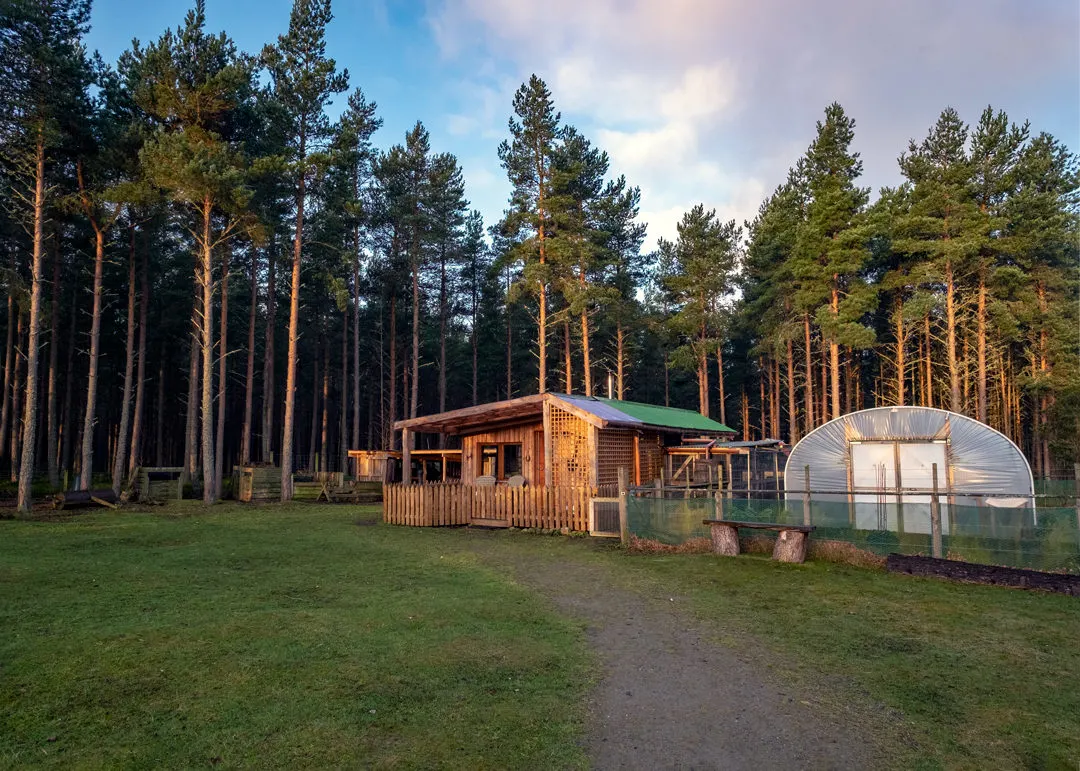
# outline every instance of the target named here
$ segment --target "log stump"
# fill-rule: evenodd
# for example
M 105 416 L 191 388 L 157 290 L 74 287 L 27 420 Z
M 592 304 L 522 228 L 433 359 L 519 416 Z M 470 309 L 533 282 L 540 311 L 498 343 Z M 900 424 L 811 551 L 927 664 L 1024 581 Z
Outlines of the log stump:
M 780 562 L 803 563 L 806 557 L 808 534 L 797 530 L 785 530 L 778 532 L 773 553 L 773 559 Z
M 737 556 L 740 552 L 740 548 L 737 527 L 730 525 L 713 522 L 710 525 L 712 548 L 713 553 L 725 556 Z

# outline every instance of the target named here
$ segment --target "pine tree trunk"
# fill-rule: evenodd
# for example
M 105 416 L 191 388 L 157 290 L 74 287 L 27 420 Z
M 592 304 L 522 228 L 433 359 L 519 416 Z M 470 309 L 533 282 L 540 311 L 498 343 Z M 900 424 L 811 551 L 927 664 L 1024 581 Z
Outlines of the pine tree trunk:
M 211 247 L 211 232 L 212 210 L 211 202 L 208 197 L 203 203 L 203 222 L 200 260 L 201 266 L 201 275 L 199 284 L 202 294 L 201 341 L 202 364 L 201 411 L 201 448 L 202 456 L 203 500 L 206 504 L 213 503 L 217 498 L 215 449 L 214 443 L 213 364 L 213 271 Z
M 261 455 L 260 461 L 265 464 L 274 464 L 274 420 L 276 408 L 275 370 L 276 284 L 276 255 L 274 235 L 272 232 L 267 253 L 268 265 L 268 278 L 266 302 L 266 320 L 264 350 L 262 400 Z
M 311 393 L 310 430 L 308 448 L 308 463 L 301 468 L 311 471 L 319 471 L 316 459 L 318 447 L 319 409 L 320 385 L 320 347 L 317 343 L 314 354 L 314 367 L 311 385 Z
M 771 409 L 772 419 L 771 423 L 772 429 L 772 434 L 771 438 L 779 439 L 781 435 L 781 393 L 780 370 L 779 363 L 774 356 L 770 355 L 771 369 L 772 397 L 771 395 L 772 405 Z
M 717 368 L 717 375 L 719 395 L 719 423 L 726 425 L 726 405 L 724 379 L 722 345 L 718 345 L 716 350 Z
M 23 402 L 25 383 L 23 365 L 25 358 L 24 317 L 22 313 L 18 311 L 16 330 L 16 354 L 12 386 L 13 390 L 12 417 L 12 423 L 10 437 L 10 482 L 17 483 L 21 461 L 21 455 L 20 451 L 22 434 Z
M 129 480 L 134 484 L 135 470 L 142 465 L 143 454 L 145 417 L 145 396 L 148 312 L 149 300 L 148 254 L 144 253 L 140 272 L 139 329 L 139 336 L 137 360 L 138 361 L 135 385 L 136 390 L 129 466 L 128 471 Z
M 565 384 L 565 392 L 570 395 L 573 392 L 572 371 L 571 336 L 569 318 L 568 313 L 563 322 L 564 362 Z
M 215 500 L 221 498 L 224 472 L 224 446 L 226 411 L 227 375 L 228 348 L 227 335 L 229 274 L 231 269 L 231 260 L 230 247 L 226 243 L 222 257 L 221 298 L 220 303 L 221 311 L 218 347 L 219 361 L 216 427 L 215 438 Z
M 750 441 L 749 399 L 744 386 L 741 391 L 741 405 L 742 441 Z
M 852 357 L 853 355 L 851 348 L 846 348 L 843 364 L 844 378 L 844 395 L 845 413 L 849 415 L 852 411 L 854 392 Z
M 329 422 L 329 400 L 330 364 L 329 349 L 324 345 L 324 356 L 321 389 L 321 425 L 319 449 L 319 471 L 329 471 L 328 454 L 329 444 L 328 440 Z
M 821 386 L 821 424 L 829 422 L 829 406 L 830 402 L 828 380 L 828 360 L 830 351 L 830 347 L 826 340 L 822 336 L 821 341 L 821 364 L 820 368 Z
M 112 488 L 115 495 L 119 496 L 127 464 L 128 445 L 135 358 L 136 328 L 136 265 L 135 228 L 132 223 L 129 227 L 129 258 L 127 312 L 127 327 L 125 345 L 125 365 L 121 407 L 121 414 L 112 472 Z
M 39 128 L 36 147 L 36 168 L 35 175 L 33 240 L 31 266 L 31 288 L 27 350 L 27 368 L 25 404 L 23 422 L 23 433 L 17 501 L 17 509 L 20 514 L 29 514 L 32 508 L 32 484 L 35 467 L 36 431 L 37 426 L 39 337 L 42 287 L 42 267 L 44 240 L 45 196 L 45 155 L 43 130 Z
M 758 358 L 759 384 L 759 426 L 760 434 L 759 439 L 764 440 L 767 436 L 767 432 L 768 408 L 766 400 L 766 382 L 767 374 L 762 359 Z
M 90 346 L 85 409 L 82 433 L 82 443 L 79 482 L 79 489 L 85 491 L 90 489 L 93 470 L 93 445 L 97 395 L 100 346 L 100 333 L 102 308 L 104 253 L 104 233 L 97 225 L 93 224 L 95 235 L 95 262 L 93 282 L 93 299 L 90 338 Z
M 390 433 L 390 449 L 396 449 L 397 443 L 397 434 L 392 428 L 397 419 L 397 346 L 396 323 L 396 295 L 392 293 L 390 298 L 389 363 L 389 397 L 387 429 Z
M 699 411 L 704 417 L 709 417 L 708 359 L 704 344 L 704 340 L 699 344 L 698 363 L 699 401 Z
M 253 249 L 251 253 L 250 292 L 245 383 L 244 420 L 241 440 L 240 463 L 242 467 L 251 465 L 252 447 L 254 387 L 256 330 L 258 297 L 258 261 L 257 252 Z
M 348 386 L 349 360 L 348 354 L 349 344 L 349 308 L 348 303 L 343 311 L 341 376 L 340 387 L 339 427 L 338 432 L 339 436 L 340 462 L 339 471 L 347 472 L 349 443 L 348 424 L 348 410 L 349 390 Z
M 796 400 L 795 372 L 793 342 L 789 336 L 786 342 L 788 407 L 789 417 L 788 425 L 789 429 L 789 442 L 793 447 L 799 440 L 798 418 Z
M 351 444 L 353 449 L 358 449 L 360 445 L 361 382 L 360 373 L 360 256 L 356 254 L 353 265 L 352 308 L 353 319 L 352 338 L 353 363 L 352 372 L 352 401 L 353 405 L 352 438 Z M 360 237 L 357 233 L 357 245 Z M 368 448 L 372 448 L 369 441 Z
M 617 353 L 617 372 L 616 376 L 617 384 L 617 397 L 620 401 L 624 399 L 625 350 L 625 333 L 621 321 L 617 326 L 616 331 Z M 665 359 L 665 394 L 667 399 L 667 383 L 666 356 Z
M 63 404 L 61 414 L 62 419 L 61 432 L 60 466 L 62 471 L 71 471 L 75 417 L 72 406 L 73 389 L 75 378 L 76 331 L 78 326 L 78 311 L 77 307 L 78 291 L 77 284 L 73 289 L 71 299 L 71 314 L 68 333 Z
M 959 364 L 958 359 L 956 333 L 956 308 L 955 285 L 952 262 L 946 260 L 945 276 L 946 292 L 947 358 L 950 382 L 950 410 L 958 413 L 962 411 Z
M 512 398 L 513 389 L 512 386 L 512 344 L 513 340 L 512 327 L 512 319 L 510 303 L 506 302 L 505 310 L 506 316 L 506 399 Z M 509 267 L 507 267 L 507 272 L 506 291 L 509 292 L 510 286 L 510 280 Z
M 470 343 L 472 355 L 472 373 L 471 404 L 475 407 L 478 403 L 478 336 L 477 325 L 478 311 L 477 307 L 478 301 L 476 287 L 476 267 L 475 262 L 472 267 L 473 275 L 472 285 L 470 339 Z
M 986 317 L 987 291 L 985 277 L 980 274 L 979 280 L 977 314 L 977 419 L 982 422 L 987 423 L 987 369 L 986 352 L 987 340 Z
M 11 420 L 11 408 L 14 394 L 12 384 L 16 340 L 14 336 L 16 322 L 15 315 L 15 301 L 14 296 L 16 271 L 15 252 L 12 251 L 9 277 L 8 282 L 7 317 L 5 359 L 3 381 L 3 402 L 0 411 L 0 459 L 7 455 L 7 438 Z M 13 465 L 16 460 L 12 459 Z
M 664 383 L 665 407 L 670 407 L 670 367 L 669 354 L 665 349 L 664 354 Z
M 588 316 L 587 312 L 583 310 L 580 316 L 582 343 L 584 386 L 585 396 L 593 396 L 593 386 L 591 368 L 590 336 L 589 327 Z M 621 350 L 618 356 L 619 360 L 618 364 L 621 368 Z
M 281 481 L 282 501 L 291 501 L 293 493 L 292 481 L 293 463 L 299 329 L 299 308 L 301 283 L 302 240 L 305 197 L 306 169 L 300 169 L 296 200 L 296 216 L 290 292 L 290 304 L 284 420 L 281 451 Z M 300 163 L 307 163 L 305 137 L 301 133 L 299 151 Z
M 439 308 L 440 338 L 439 367 L 439 380 L 438 384 L 439 400 L 439 412 L 446 412 L 446 387 L 447 381 L 446 374 L 447 360 L 446 349 L 447 327 L 447 283 L 445 242 L 441 248 L 440 261 L 440 285 Z M 445 435 L 439 434 L 439 448 L 445 447 Z
M 165 371 L 164 367 L 165 355 L 165 347 L 163 341 L 159 348 L 159 358 L 158 383 L 156 405 L 155 444 L 155 451 L 156 465 L 162 468 L 165 464 L 164 426 L 165 380 Z
M 830 338 L 829 349 L 831 376 L 832 402 L 832 418 L 840 417 L 840 377 L 839 344 L 835 339 Z M 834 319 L 839 316 L 839 293 L 836 283 L 839 277 L 834 274 L 831 295 L 831 306 Z
M 809 314 L 804 314 L 805 361 L 804 399 L 805 405 L 805 433 L 812 431 L 815 425 L 815 408 L 813 388 L 814 375 L 812 357 L 812 346 Z
M 191 338 L 189 352 L 189 363 L 187 405 L 185 429 L 184 462 L 184 472 L 185 481 L 193 484 L 198 471 L 198 435 L 199 403 L 198 399 L 200 366 L 198 336 L 201 298 L 197 296 L 194 301 L 191 323 Z
M 414 260 L 412 271 L 412 340 L 411 391 L 409 395 L 409 409 L 408 414 L 411 419 L 417 417 L 418 411 L 419 377 L 419 337 L 420 320 L 419 309 L 420 305 L 419 288 L 419 268 Z
M 900 406 L 905 405 L 905 388 L 906 366 L 905 358 L 906 348 L 906 337 L 902 302 L 898 297 L 894 313 L 896 329 L 895 351 L 896 369 L 896 404 Z
M 58 405 L 58 373 L 60 310 L 62 303 L 62 276 L 58 234 L 54 233 L 53 252 L 53 279 L 52 304 L 50 322 L 49 355 L 46 417 L 47 440 L 46 444 L 47 468 L 50 487 L 55 490 L 59 489 L 61 484 L 60 473 Z M 69 370 L 67 377 L 71 379 L 72 374 Z
M 925 361 L 924 362 L 925 366 L 926 392 L 924 405 L 930 407 L 934 407 L 933 382 L 932 355 L 932 342 L 930 317 L 928 313 L 924 318 Z

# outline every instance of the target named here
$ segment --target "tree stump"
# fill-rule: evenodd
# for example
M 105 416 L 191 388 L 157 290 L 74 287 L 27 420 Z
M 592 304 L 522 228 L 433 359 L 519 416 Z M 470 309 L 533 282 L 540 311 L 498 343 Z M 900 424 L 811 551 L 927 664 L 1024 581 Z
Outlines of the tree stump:
M 773 552 L 773 559 L 781 562 L 798 563 L 804 563 L 807 549 L 807 533 L 794 530 L 786 530 L 778 533 Z
M 715 523 L 710 523 L 710 528 L 713 553 L 725 556 L 735 556 L 739 555 L 740 551 L 737 528 L 730 525 Z

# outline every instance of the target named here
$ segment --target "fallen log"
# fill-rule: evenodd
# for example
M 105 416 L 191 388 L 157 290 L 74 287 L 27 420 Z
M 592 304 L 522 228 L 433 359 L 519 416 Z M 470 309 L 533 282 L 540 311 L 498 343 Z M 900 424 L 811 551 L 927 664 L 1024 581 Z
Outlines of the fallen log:
M 74 509 L 96 506 L 115 508 L 119 497 L 110 489 L 88 491 L 69 491 L 56 494 L 53 499 L 53 506 L 55 510 Z

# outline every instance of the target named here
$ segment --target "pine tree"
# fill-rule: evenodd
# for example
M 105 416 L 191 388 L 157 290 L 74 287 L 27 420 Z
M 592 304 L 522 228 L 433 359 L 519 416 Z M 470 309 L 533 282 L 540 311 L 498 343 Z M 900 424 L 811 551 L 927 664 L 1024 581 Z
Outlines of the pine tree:
M 801 281 L 804 307 L 813 307 L 813 298 L 820 298 L 814 318 L 828 344 L 832 417 L 840 416 L 840 346 L 863 348 L 873 344 L 873 332 L 863 322 L 864 315 L 873 308 L 877 297 L 860 275 L 869 257 L 866 245 L 867 235 L 862 226 L 861 215 L 868 198 L 868 191 L 854 185 L 862 170 L 862 161 L 849 149 L 854 136 L 854 120 L 849 118 L 837 102 L 826 107 L 825 120 L 817 123 L 817 136 L 807 151 L 805 169 L 807 191 L 810 197 L 805 220 L 799 229 L 792 272 Z
M 678 226 L 678 238 L 674 245 L 661 239 L 658 248 L 660 252 L 670 254 L 671 263 L 663 280 L 678 309 L 668 322 L 684 342 L 673 354 L 673 364 L 696 372 L 698 383 L 698 406 L 702 415 L 709 417 L 708 359 L 716 349 L 722 299 L 733 291 L 733 277 L 742 231 L 733 221 L 722 223 L 717 219 L 715 210 L 706 211 L 701 203 L 684 215 Z
M 13 192 L 21 218 L 29 225 L 31 240 L 29 313 L 26 344 L 27 370 L 23 403 L 21 450 L 19 461 L 17 510 L 23 515 L 31 511 L 31 482 L 35 470 L 39 393 L 39 360 L 46 208 L 51 191 L 47 189 L 47 164 L 54 149 L 73 136 L 75 115 L 86 115 L 85 94 L 89 70 L 80 38 L 87 32 L 90 6 L 86 0 L 59 0 L 46 4 L 17 0 L 6 5 L 0 24 L 0 92 L 6 106 L 0 121 L 7 188 Z
M 513 101 L 514 116 L 509 121 L 510 141 L 505 140 L 499 145 L 498 155 L 513 188 L 503 230 L 512 247 L 512 255 L 523 267 L 521 280 L 523 292 L 537 301 L 538 379 L 538 392 L 547 392 L 547 360 L 548 294 L 553 275 L 549 261 L 549 238 L 556 215 L 552 210 L 552 173 L 553 155 L 562 133 L 559 126 L 560 114 L 555 112 L 550 92 L 543 80 L 533 74 L 527 83 L 519 87 Z
M 292 477 L 299 334 L 299 313 L 305 206 L 307 199 L 307 182 L 317 159 L 312 157 L 333 135 L 325 109 L 335 94 L 345 91 L 348 84 L 348 71 L 337 72 L 335 61 L 325 55 L 325 30 L 332 18 L 330 0 L 294 0 L 288 32 L 278 38 L 277 45 L 264 47 L 263 59 L 273 81 L 273 93 L 281 108 L 287 145 L 287 159 L 291 175 L 295 182 L 295 220 L 293 244 L 284 423 L 281 448 L 282 498 L 287 501 L 292 499 Z
M 950 108 L 943 112 L 925 140 L 920 145 L 910 141 L 908 151 L 900 159 L 900 167 L 912 188 L 908 211 L 896 220 L 894 248 L 911 253 L 927 263 L 936 280 L 944 286 L 946 357 L 949 376 L 949 408 L 955 412 L 963 412 L 960 383 L 958 287 L 971 265 L 971 259 L 978 249 L 977 226 L 977 209 L 973 200 L 971 185 L 972 172 L 967 150 L 968 129 L 954 109 Z
M 158 128 L 145 144 L 141 156 L 146 175 L 191 216 L 188 232 L 197 247 L 196 335 L 201 362 L 199 371 L 192 363 L 192 372 L 201 371 L 201 446 L 204 502 L 215 502 L 219 491 L 215 463 L 213 369 L 214 334 L 213 317 L 214 278 L 213 252 L 248 225 L 247 206 L 250 196 L 246 183 L 247 160 L 232 134 L 234 117 L 251 93 L 251 64 L 237 53 L 233 42 L 224 34 L 206 34 L 204 0 L 199 0 L 175 34 L 167 32 L 144 52 L 135 49 L 142 85 L 136 96 L 142 108 L 158 122 Z

